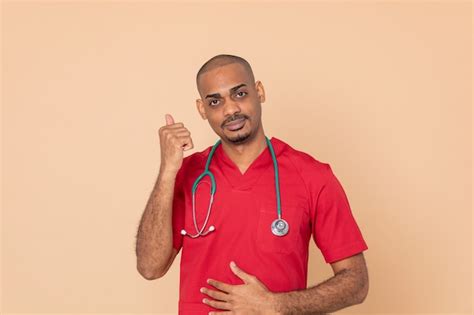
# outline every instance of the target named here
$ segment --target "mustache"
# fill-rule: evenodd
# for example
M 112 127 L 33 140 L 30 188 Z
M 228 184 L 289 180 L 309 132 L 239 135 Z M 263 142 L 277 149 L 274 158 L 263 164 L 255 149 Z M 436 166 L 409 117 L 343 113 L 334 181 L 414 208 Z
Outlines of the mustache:
M 222 127 L 223 127 L 227 124 L 235 120 L 243 119 L 247 119 L 249 118 L 245 115 L 235 115 L 224 121 L 223 125 L 222 123 Z

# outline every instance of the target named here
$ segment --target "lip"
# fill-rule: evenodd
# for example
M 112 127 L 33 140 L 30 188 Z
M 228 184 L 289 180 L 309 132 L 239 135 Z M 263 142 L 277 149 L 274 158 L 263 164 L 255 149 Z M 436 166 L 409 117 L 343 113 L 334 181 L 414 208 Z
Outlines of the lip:
M 237 130 L 241 128 L 242 128 L 245 123 L 246 119 L 244 118 L 240 118 L 242 119 L 235 120 L 230 123 L 226 124 L 225 127 L 230 130 L 233 131 Z

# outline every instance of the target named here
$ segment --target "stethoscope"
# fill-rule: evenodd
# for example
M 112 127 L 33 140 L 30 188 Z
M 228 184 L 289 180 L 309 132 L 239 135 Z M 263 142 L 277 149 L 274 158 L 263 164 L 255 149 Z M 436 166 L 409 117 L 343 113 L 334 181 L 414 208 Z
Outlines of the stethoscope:
M 204 236 L 215 230 L 214 225 L 211 225 L 207 231 L 203 232 L 207 224 L 210 214 L 216 188 L 216 185 L 214 175 L 210 172 L 209 167 L 213 155 L 217 147 L 220 143 L 222 139 L 219 139 L 212 148 L 208 157 L 204 172 L 195 180 L 192 189 L 192 209 L 194 225 L 197 233 L 194 235 L 190 234 L 183 229 L 182 228 L 181 233 L 184 237 L 186 235 L 192 238 L 195 238 L 200 236 Z M 201 229 L 199 229 L 196 218 L 195 197 L 195 192 L 201 180 L 205 176 L 209 176 L 211 181 L 211 195 L 206 218 Z M 279 190 L 279 178 L 277 160 L 270 140 L 265 135 L 266 142 L 272 157 L 274 168 L 275 182 L 278 218 L 273 221 L 271 225 L 271 230 L 274 235 L 279 236 L 283 236 L 287 234 L 289 229 L 289 225 L 285 220 L 281 218 L 280 191 Z

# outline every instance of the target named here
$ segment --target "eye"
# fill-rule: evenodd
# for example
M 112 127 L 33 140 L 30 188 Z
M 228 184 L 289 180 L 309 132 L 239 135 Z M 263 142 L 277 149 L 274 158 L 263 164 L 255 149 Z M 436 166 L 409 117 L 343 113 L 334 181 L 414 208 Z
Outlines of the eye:
M 237 95 L 240 97 L 242 97 L 248 94 L 248 93 L 244 91 L 240 91 L 235 94 Z M 245 94 L 243 95 L 239 95 L 239 94 L 243 93 Z
M 212 103 L 216 101 L 216 102 L 219 100 L 211 100 L 209 103 L 209 105 L 216 105 L 216 103 Z

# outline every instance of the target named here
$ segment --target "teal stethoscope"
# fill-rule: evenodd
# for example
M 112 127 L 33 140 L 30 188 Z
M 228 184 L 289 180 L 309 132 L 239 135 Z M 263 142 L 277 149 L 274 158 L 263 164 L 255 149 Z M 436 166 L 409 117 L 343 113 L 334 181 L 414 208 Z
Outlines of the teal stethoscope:
M 192 189 L 192 209 L 194 225 L 197 233 L 194 235 L 190 234 L 183 229 L 182 228 L 181 233 L 184 237 L 186 235 L 192 238 L 196 238 L 200 236 L 204 236 L 216 229 L 212 224 L 207 231 L 203 233 L 204 230 L 209 218 L 216 188 L 216 185 L 214 175 L 210 172 L 209 167 L 213 155 L 218 145 L 219 145 L 221 141 L 220 138 L 212 148 L 208 157 L 204 172 L 195 180 Z M 209 176 L 211 180 L 211 195 L 206 218 L 201 229 L 199 229 L 196 218 L 195 197 L 195 192 L 201 180 L 205 176 Z M 271 230 L 274 235 L 279 236 L 283 236 L 287 234 L 289 229 L 289 225 L 285 220 L 281 218 L 281 210 L 280 199 L 279 182 L 278 167 L 276 157 L 271 143 L 269 139 L 265 137 L 267 145 L 270 151 L 272 157 L 274 168 L 275 182 L 278 218 L 273 221 L 271 225 Z

